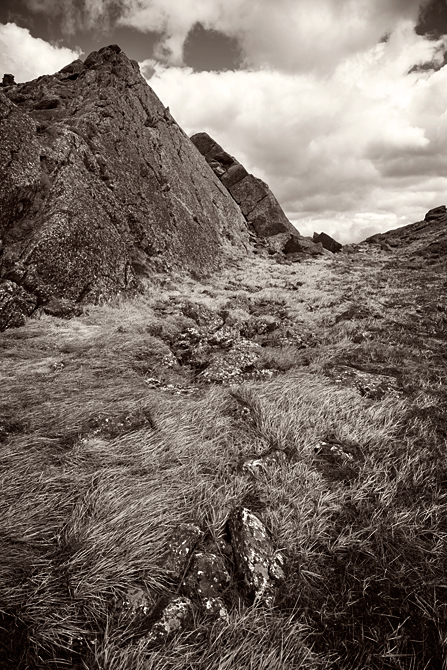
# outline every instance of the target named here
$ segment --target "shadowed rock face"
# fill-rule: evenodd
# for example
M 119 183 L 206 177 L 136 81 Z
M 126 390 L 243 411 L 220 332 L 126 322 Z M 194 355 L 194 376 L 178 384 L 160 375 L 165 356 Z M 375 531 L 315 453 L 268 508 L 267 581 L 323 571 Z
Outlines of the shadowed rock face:
M 250 234 L 240 209 L 140 74 L 137 62 L 129 60 L 116 44 L 89 55 L 85 62 L 77 60 L 54 75 L 44 76 L 25 84 L 3 84 L 0 96 L 0 279 L 9 282 L 0 292 L 5 318 L 0 318 L 1 328 L 20 324 L 32 308 L 63 298 L 65 312 L 68 305 L 107 299 L 119 292 L 138 288 L 138 275 L 155 270 L 183 269 L 203 275 L 219 267 L 226 258 L 246 254 Z

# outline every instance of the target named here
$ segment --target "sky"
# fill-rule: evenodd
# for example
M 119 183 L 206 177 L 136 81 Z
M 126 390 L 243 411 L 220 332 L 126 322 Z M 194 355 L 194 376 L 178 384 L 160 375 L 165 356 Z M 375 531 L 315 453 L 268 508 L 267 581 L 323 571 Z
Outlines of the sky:
M 19 83 L 59 70 L 71 61 L 105 45 L 117 42 L 129 57 L 139 61 L 142 74 L 187 134 L 206 131 L 254 174 L 267 182 L 288 216 L 303 235 L 325 231 L 343 243 L 363 241 L 368 236 L 423 219 L 428 210 L 447 202 L 447 0 L 0 0 L 0 75 L 11 72 Z

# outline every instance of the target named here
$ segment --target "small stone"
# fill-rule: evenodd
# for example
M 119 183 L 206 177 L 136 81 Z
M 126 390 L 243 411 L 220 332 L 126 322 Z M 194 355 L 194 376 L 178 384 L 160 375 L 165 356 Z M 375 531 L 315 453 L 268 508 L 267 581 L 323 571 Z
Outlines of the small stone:
M 223 558 L 215 554 L 206 552 L 197 552 L 194 556 L 189 570 L 183 582 L 183 587 L 187 589 L 188 593 L 191 597 L 195 594 L 202 598 L 214 598 L 220 596 L 230 583 L 230 576 L 225 565 Z
M 372 400 L 378 400 L 387 395 L 396 397 L 400 397 L 402 393 L 397 380 L 395 376 L 367 372 L 343 365 L 338 365 L 329 370 L 327 374 L 338 384 L 357 388 L 361 395 Z
M 183 523 L 174 532 L 169 540 L 164 564 L 164 568 L 176 579 L 181 577 L 193 552 L 195 547 L 202 538 L 204 534 L 202 530 L 197 526 L 193 524 L 189 524 Z
M 187 597 L 174 597 L 171 601 L 164 609 L 159 620 L 153 626 L 145 637 L 148 642 L 155 644 L 159 644 L 163 643 L 174 633 L 185 628 L 192 620 L 192 614 L 193 608 L 192 603 Z
M 319 441 L 314 449 L 316 454 L 323 457 L 333 459 L 338 459 L 343 462 L 354 462 L 354 456 L 343 448 L 341 444 L 335 443 L 331 443 L 324 441 Z
M 237 567 L 244 579 L 248 591 L 253 595 L 255 603 L 260 602 L 269 606 L 273 603 L 275 582 L 284 580 L 284 556 L 275 549 L 267 530 L 259 518 L 246 508 L 239 508 L 230 515 L 228 525 Z
M 203 601 L 204 610 L 206 613 L 214 618 L 219 619 L 225 622 L 229 622 L 229 614 L 227 608 L 224 603 L 222 599 L 218 597 L 211 597 L 207 598 L 204 598 Z

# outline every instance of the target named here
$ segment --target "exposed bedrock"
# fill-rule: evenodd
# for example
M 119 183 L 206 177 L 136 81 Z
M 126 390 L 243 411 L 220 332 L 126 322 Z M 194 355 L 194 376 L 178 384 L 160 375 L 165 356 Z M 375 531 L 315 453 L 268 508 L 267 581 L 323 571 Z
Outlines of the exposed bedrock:
M 3 83 L 0 94 L 0 280 L 14 282 L 2 288 L 2 305 L 10 316 L 3 319 L 2 326 L 17 325 L 30 311 L 33 300 L 38 308 L 56 298 L 77 304 L 107 299 L 120 292 L 138 289 L 140 275 L 156 270 L 182 269 L 202 275 L 219 268 L 227 258 L 244 255 L 249 247 L 249 232 L 239 207 L 140 74 L 138 64 L 128 59 L 118 46 L 112 45 L 90 54 L 84 62 L 77 60 L 54 75 L 46 75 L 24 84 Z

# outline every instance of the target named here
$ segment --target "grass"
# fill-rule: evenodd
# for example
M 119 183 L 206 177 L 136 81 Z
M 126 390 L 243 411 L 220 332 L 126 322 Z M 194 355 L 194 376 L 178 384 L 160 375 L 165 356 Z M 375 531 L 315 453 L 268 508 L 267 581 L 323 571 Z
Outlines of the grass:
M 447 530 L 445 299 L 445 269 L 421 264 L 409 271 L 405 256 L 361 252 L 288 266 L 257 258 L 201 283 L 181 276 L 153 278 L 142 297 L 94 308 L 70 322 L 46 316 L 0 335 L 2 402 L 0 469 L 2 559 L 0 563 L 0 669 L 78 668 L 93 670 L 277 670 L 446 669 L 447 625 L 447 585 L 445 577 Z M 193 624 L 155 649 L 144 637 L 131 638 L 128 622 L 115 606 L 131 587 L 145 586 L 153 604 L 176 589 L 162 567 L 167 540 L 181 522 L 195 522 L 205 533 L 205 542 L 223 540 L 229 511 L 242 504 L 259 514 L 286 557 L 287 577 L 270 608 L 249 604 L 233 583 L 225 596 L 230 620 L 213 622 L 196 606 Z M 183 312 L 185 302 L 212 310 L 233 327 L 258 337 L 263 322 L 275 333 L 277 319 L 302 337 L 300 343 L 265 340 L 257 366 L 277 371 L 271 379 L 250 379 L 230 385 L 205 385 L 187 365 L 172 364 L 171 345 L 185 328 L 198 325 Z M 402 393 L 371 401 L 352 387 L 337 385 L 327 374 L 338 363 L 396 377 Z M 240 465 L 273 449 L 284 451 L 286 460 L 271 463 L 255 476 Z M 316 448 L 322 439 L 338 444 L 352 459 L 342 466 Z M 192 390 L 183 396 L 164 390 L 167 384 Z M 152 389 L 147 380 L 155 377 L 166 385 Z

